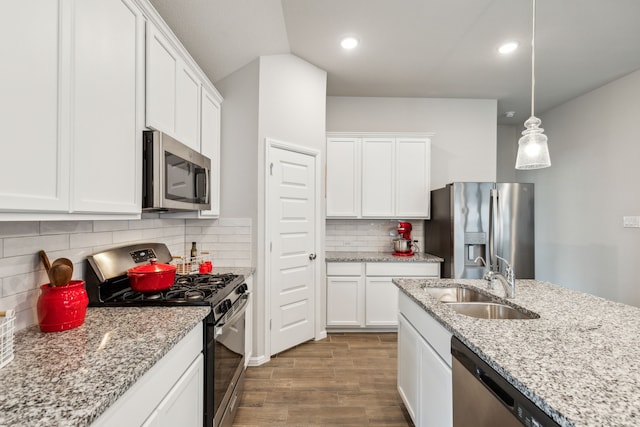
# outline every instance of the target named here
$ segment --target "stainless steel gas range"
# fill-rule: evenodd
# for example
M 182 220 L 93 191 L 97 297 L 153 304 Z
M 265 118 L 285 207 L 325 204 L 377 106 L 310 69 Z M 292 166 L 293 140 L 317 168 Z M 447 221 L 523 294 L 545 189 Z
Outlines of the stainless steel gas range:
M 89 266 L 86 270 L 86 287 L 89 298 L 89 305 L 95 307 L 192 306 L 210 305 L 211 311 L 204 321 L 204 341 L 203 345 L 204 365 L 204 427 L 228 426 L 232 424 L 243 388 L 245 360 L 245 313 L 250 297 L 250 293 L 242 275 L 226 274 L 178 274 L 172 287 L 165 290 L 149 293 L 143 293 L 132 290 L 127 275 L 128 269 L 147 263 L 154 257 L 160 263 L 171 263 L 172 257 L 166 245 L 159 243 L 145 243 L 110 249 L 90 256 L 87 260 Z

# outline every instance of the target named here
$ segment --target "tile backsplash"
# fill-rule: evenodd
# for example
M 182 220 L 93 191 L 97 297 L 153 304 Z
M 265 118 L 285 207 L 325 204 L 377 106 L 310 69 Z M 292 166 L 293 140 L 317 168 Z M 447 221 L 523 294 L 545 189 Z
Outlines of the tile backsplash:
M 196 240 L 199 250 L 209 250 L 215 265 L 229 267 L 251 267 L 251 219 L 190 220 L 161 218 L 156 214 L 146 216 L 140 220 L 82 221 L 0 222 L 0 310 L 12 308 L 16 310 L 16 329 L 21 329 L 37 323 L 36 306 L 40 285 L 49 281 L 38 256 L 38 250 L 45 250 L 51 260 L 62 257 L 70 258 L 74 264 L 74 279 L 84 279 L 85 260 L 88 255 L 113 247 L 145 242 L 158 242 L 165 243 L 173 255 L 187 254 L 192 242 Z
M 326 251 L 362 251 L 385 252 L 393 251 L 393 240 L 397 237 L 392 237 L 391 233 L 397 230 L 398 220 L 356 220 L 346 219 L 342 220 L 334 219 L 328 219 L 326 222 L 326 234 L 325 245 Z M 423 252 L 424 226 L 424 220 L 416 220 L 410 221 L 413 227 L 412 232 L 412 238 L 419 241 L 418 244 Z

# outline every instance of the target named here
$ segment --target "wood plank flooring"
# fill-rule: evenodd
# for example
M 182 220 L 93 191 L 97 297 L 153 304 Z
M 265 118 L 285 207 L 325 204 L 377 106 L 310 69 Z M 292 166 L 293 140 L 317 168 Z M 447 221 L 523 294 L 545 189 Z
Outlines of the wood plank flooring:
M 266 364 L 256 367 L 248 367 L 246 373 L 245 388 L 233 427 L 278 426 L 413 426 L 397 392 L 396 380 L 397 362 L 397 333 L 342 333 L 329 335 L 325 340 L 307 342 L 275 356 Z

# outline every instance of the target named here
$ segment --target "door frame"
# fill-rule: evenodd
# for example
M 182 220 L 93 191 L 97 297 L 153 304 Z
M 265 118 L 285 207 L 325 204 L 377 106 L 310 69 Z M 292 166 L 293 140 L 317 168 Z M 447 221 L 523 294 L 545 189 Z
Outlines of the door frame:
M 315 207 L 314 212 L 315 216 L 314 231 L 316 236 L 314 249 L 316 256 L 316 267 L 314 271 L 314 330 L 315 340 L 326 338 L 326 331 L 322 323 L 321 299 L 322 293 L 322 274 L 324 262 L 323 237 L 323 226 L 322 173 L 321 150 L 301 146 L 267 137 L 265 137 L 265 151 L 264 178 L 265 187 L 264 208 L 264 225 L 265 234 L 263 251 L 264 255 L 264 265 L 265 271 L 264 276 L 265 306 L 264 328 L 265 340 L 265 362 L 271 359 L 271 329 L 270 325 L 271 315 L 271 256 L 270 245 L 273 231 L 270 224 L 270 184 L 269 186 L 271 155 L 272 149 L 280 149 L 314 157 L 315 177 Z

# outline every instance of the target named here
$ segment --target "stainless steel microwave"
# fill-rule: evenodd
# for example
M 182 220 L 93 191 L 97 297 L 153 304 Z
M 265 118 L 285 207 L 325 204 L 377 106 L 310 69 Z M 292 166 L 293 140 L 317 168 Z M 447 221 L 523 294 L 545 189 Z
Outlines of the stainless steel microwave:
M 162 211 L 209 210 L 211 206 L 210 199 L 210 182 L 211 160 L 166 134 L 156 131 L 143 131 L 143 211 Z

